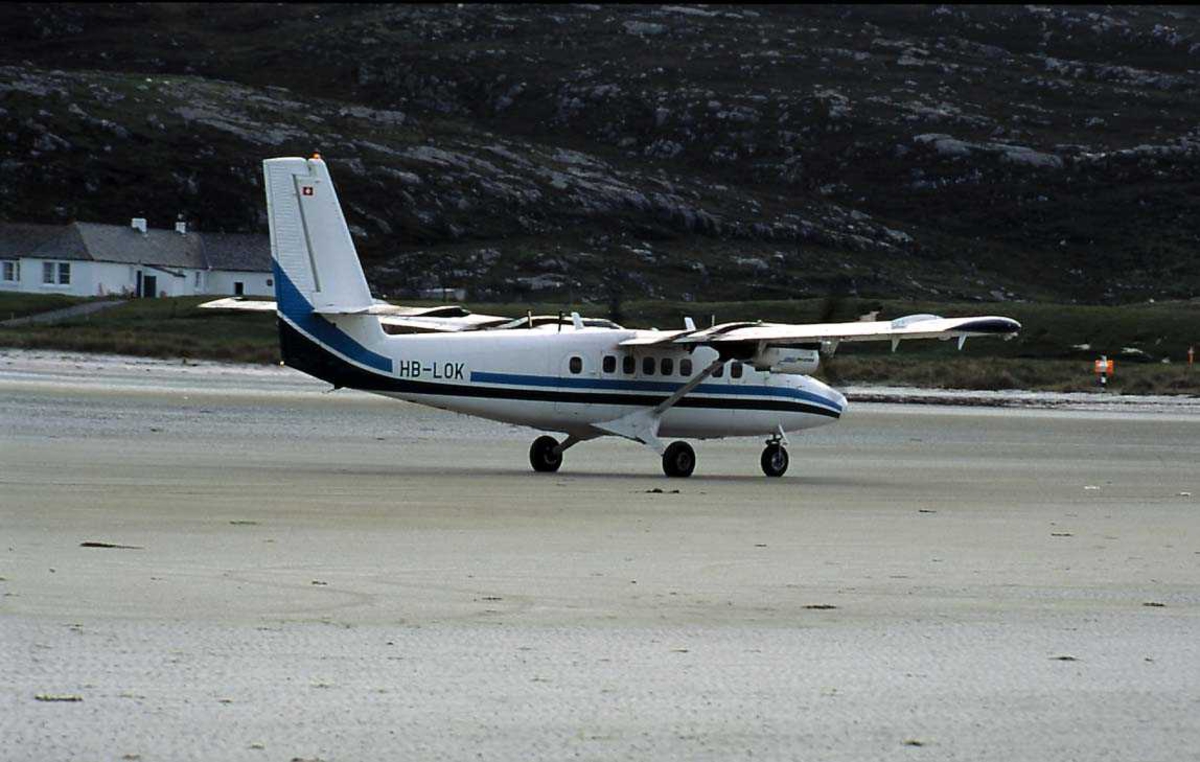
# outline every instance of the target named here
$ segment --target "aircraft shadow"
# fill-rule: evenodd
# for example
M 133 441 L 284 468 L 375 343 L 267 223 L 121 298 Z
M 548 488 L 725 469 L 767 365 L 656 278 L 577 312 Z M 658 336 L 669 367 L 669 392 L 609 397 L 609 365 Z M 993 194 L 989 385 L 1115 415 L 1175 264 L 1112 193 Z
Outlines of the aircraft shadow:
M 865 475 L 846 477 L 818 474 L 795 473 L 774 480 L 760 474 L 743 474 L 697 473 L 682 479 L 668 478 L 659 473 L 565 471 L 543 474 L 521 469 L 477 468 L 448 469 L 443 467 L 418 468 L 409 467 L 392 469 L 374 468 L 338 469 L 337 473 L 343 475 L 351 474 L 364 476 L 425 477 L 445 479 L 449 475 L 467 479 L 487 478 L 528 480 L 530 485 L 547 484 L 564 481 L 575 483 L 598 482 L 608 483 L 625 482 L 651 485 L 667 491 L 697 484 L 776 484 L 782 487 L 795 483 L 811 486 L 845 487 L 887 487 L 890 482 Z

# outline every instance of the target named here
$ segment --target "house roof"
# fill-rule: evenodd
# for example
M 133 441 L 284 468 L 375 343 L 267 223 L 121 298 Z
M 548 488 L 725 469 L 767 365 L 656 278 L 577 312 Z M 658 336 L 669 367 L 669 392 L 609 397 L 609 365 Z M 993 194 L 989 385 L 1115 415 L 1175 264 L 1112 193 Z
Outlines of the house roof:
M 13 259 L 30 255 L 44 246 L 51 246 L 60 253 L 58 259 L 90 259 L 82 242 L 68 226 L 48 225 L 25 223 L 0 223 L 0 258 Z
M 0 223 L 0 258 L 28 257 L 63 260 L 85 260 L 175 268 L 270 272 L 271 266 L 269 238 L 264 235 L 190 232 L 181 234 L 173 230 L 151 229 L 144 234 L 132 227 L 83 222 L 76 222 L 64 226 L 17 223 Z
M 216 233 L 202 233 L 201 237 L 208 266 L 213 269 L 239 271 L 271 271 L 271 251 L 269 237 L 259 235 Z
M 199 234 L 182 234 L 172 231 L 150 229 L 145 234 L 131 227 L 77 222 L 72 225 L 79 233 L 90 256 L 95 261 L 150 265 L 179 268 L 203 269 L 205 265 Z

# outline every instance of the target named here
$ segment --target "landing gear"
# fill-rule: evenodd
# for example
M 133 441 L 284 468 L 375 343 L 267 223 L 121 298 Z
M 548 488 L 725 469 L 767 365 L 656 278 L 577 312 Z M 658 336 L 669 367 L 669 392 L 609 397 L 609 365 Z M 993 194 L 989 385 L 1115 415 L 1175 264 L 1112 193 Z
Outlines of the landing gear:
M 693 473 L 696 463 L 696 458 L 693 448 L 685 442 L 677 441 L 667 447 L 662 457 L 663 470 L 668 477 L 688 477 Z
M 541 436 L 532 443 L 529 454 L 531 465 L 536 472 L 557 472 L 563 461 L 562 451 L 557 440 L 549 436 Z
M 765 475 L 769 477 L 780 477 L 786 472 L 789 464 L 789 457 L 787 451 L 779 441 L 768 441 L 760 460 L 761 467 Z

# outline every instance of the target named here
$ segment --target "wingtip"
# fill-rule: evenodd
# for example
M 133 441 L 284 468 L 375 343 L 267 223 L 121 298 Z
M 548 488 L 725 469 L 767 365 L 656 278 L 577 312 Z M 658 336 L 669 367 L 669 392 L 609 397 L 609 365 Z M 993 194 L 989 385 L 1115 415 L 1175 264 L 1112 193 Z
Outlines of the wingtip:
M 1009 334 L 1019 332 L 1022 327 L 1019 322 L 1011 318 L 995 316 L 972 319 L 965 323 L 958 326 L 958 329 L 973 333 L 990 334 Z

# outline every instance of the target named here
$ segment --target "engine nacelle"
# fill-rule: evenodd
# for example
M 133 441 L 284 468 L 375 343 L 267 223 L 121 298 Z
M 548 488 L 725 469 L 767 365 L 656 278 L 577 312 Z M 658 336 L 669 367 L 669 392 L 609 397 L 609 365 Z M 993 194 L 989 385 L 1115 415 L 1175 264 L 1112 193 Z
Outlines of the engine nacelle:
M 758 351 L 750 361 L 755 370 L 794 374 L 812 374 L 818 369 L 820 358 L 819 350 L 813 349 L 772 346 Z

